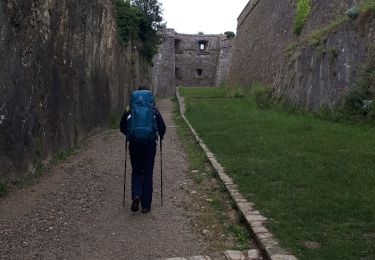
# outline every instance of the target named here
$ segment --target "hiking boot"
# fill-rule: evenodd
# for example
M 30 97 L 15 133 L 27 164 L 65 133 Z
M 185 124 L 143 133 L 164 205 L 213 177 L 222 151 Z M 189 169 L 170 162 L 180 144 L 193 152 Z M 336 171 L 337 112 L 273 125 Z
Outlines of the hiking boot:
M 142 208 L 142 211 L 140 211 L 144 214 L 146 214 L 150 212 L 152 210 L 148 208 Z
M 137 212 L 139 209 L 139 204 L 141 200 L 139 196 L 138 196 L 134 198 L 131 206 L 131 211 L 133 212 Z

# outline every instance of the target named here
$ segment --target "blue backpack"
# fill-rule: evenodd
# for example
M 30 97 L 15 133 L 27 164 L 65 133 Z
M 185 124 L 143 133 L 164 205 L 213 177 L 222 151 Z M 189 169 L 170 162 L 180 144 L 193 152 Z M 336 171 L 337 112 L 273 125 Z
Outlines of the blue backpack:
M 154 113 L 155 104 L 154 102 L 154 98 L 151 92 L 147 90 L 140 90 L 132 93 L 130 100 L 131 111 L 131 115 L 128 121 L 128 133 L 127 135 L 130 141 L 145 144 L 157 138 L 157 125 Z

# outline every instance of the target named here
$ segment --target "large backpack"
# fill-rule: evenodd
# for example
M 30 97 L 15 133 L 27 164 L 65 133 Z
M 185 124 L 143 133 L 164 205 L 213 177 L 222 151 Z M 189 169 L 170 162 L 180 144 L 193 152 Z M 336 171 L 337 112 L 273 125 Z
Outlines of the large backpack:
M 157 138 L 157 124 L 155 119 L 154 110 L 155 107 L 154 98 L 151 92 L 147 90 L 140 90 L 132 93 L 130 100 L 131 110 L 131 114 L 130 118 L 128 122 L 128 135 L 129 140 L 133 142 L 145 144 Z

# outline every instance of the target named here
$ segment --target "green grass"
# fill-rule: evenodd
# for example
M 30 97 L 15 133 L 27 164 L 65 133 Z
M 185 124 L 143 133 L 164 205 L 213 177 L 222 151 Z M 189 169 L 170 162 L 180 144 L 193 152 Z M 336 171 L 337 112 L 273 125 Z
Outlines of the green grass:
M 4 182 L 0 181 L 0 198 L 3 197 L 5 197 L 8 193 L 8 184 Z
M 112 113 L 107 124 L 107 128 L 112 130 L 116 130 L 119 129 L 120 119 L 121 121 L 121 115 L 113 114 Z
M 182 96 L 191 97 L 203 98 L 204 96 L 205 98 L 209 97 L 213 98 L 218 97 L 223 97 L 221 96 L 225 95 L 225 90 L 224 88 L 210 87 L 204 88 L 191 87 L 187 88 L 180 88 L 180 93 Z
M 78 153 L 79 149 L 78 147 L 73 147 L 65 150 L 56 154 L 53 158 L 50 163 L 53 165 L 56 165 L 57 163 L 64 162 L 76 155 Z
M 33 172 L 26 175 L 21 178 L 17 178 L 11 181 L 5 182 L 0 181 L 0 197 L 5 197 L 8 195 L 9 191 L 16 187 L 18 188 L 22 188 L 30 186 L 38 182 L 39 178 L 43 176 L 46 172 L 49 166 L 56 165 L 59 163 L 67 161 L 78 153 L 80 148 L 78 147 L 72 147 L 74 148 L 69 148 L 63 151 L 56 154 L 46 165 L 39 160 L 35 164 Z
M 195 174 L 192 173 L 192 177 L 196 184 L 202 186 L 206 185 L 204 181 L 209 181 L 210 178 L 218 178 L 214 170 L 209 164 L 208 160 L 205 154 L 202 150 L 187 126 L 177 109 L 177 105 L 176 103 L 174 113 L 174 121 L 178 127 L 176 130 L 179 138 L 188 156 L 189 164 L 189 171 L 199 171 Z M 223 225 L 228 222 L 228 217 L 226 216 L 225 209 L 229 206 L 225 204 L 229 197 L 223 184 L 219 183 L 217 187 L 210 189 L 207 195 L 211 201 L 209 204 L 215 215 L 215 218 Z M 232 236 L 235 240 L 235 246 L 230 249 L 237 250 L 244 250 L 249 249 L 250 234 L 245 225 L 241 224 L 237 215 L 238 219 L 234 223 L 230 223 L 223 232 L 224 232 L 226 236 Z M 194 96 L 195 90 L 198 96 L 200 92 L 205 93 L 206 89 L 189 88 L 190 96 Z M 210 90 L 214 93 L 209 96 L 213 96 L 219 92 L 224 94 L 226 92 L 222 89 L 213 88 Z M 185 89 L 181 89 L 180 93 L 185 93 L 186 95 Z M 204 190 L 208 188 L 203 187 Z
M 206 96 L 210 96 L 207 89 L 194 89 L 194 95 L 190 95 L 189 89 L 183 89 L 182 93 L 186 96 L 187 116 L 192 124 L 238 185 L 241 192 L 251 201 L 255 202 L 258 209 L 271 219 L 267 225 L 285 248 L 302 259 L 359 259 L 363 257 L 375 258 L 375 129 L 368 126 L 322 120 L 309 116 L 288 113 L 268 108 L 259 108 L 252 97 L 238 98 L 197 98 L 200 90 Z M 306 240 L 320 243 L 320 248 L 311 249 L 302 245 Z
M 293 30 L 295 34 L 299 35 L 302 31 L 304 24 L 310 12 L 311 6 L 310 0 L 297 0 L 296 10 L 295 15 L 293 19 Z

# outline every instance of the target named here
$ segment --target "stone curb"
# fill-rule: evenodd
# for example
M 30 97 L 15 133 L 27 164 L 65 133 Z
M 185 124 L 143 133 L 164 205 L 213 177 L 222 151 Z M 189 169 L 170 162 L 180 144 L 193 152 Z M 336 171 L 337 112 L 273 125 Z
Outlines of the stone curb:
M 276 260 L 298 260 L 295 256 L 288 254 L 273 237 L 269 230 L 265 226 L 267 218 L 261 215 L 260 212 L 255 209 L 253 203 L 246 200 L 239 192 L 237 186 L 230 177 L 226 174 L 223 166 L 216 160 L 215 156 L 208 148 L 185 116 L 186 109 L 185 105 L 184 98 L 180 96 L 178 87 L 176 89 L 176 96 L 179 106 L 181 115 L 205 153 L 208 159 L 215 170 L 234 201 L 238 209 L 245 218 L 250 229 L 254 236 L 255 240 L 263 251 L 265 259 Z
M 165 258 L 159 260 L 213 260 L 217 259 L 224 260 L 222 259 L 231 260 L 260 260 L 263 258 L 260 258 L 259 251 L 256 249 L 250 249 L 252 250 L 242 251 L 230 250 L 220 253 L 220 255 L 210 256 L 201 256 L 183 257 L 179 257 Z

